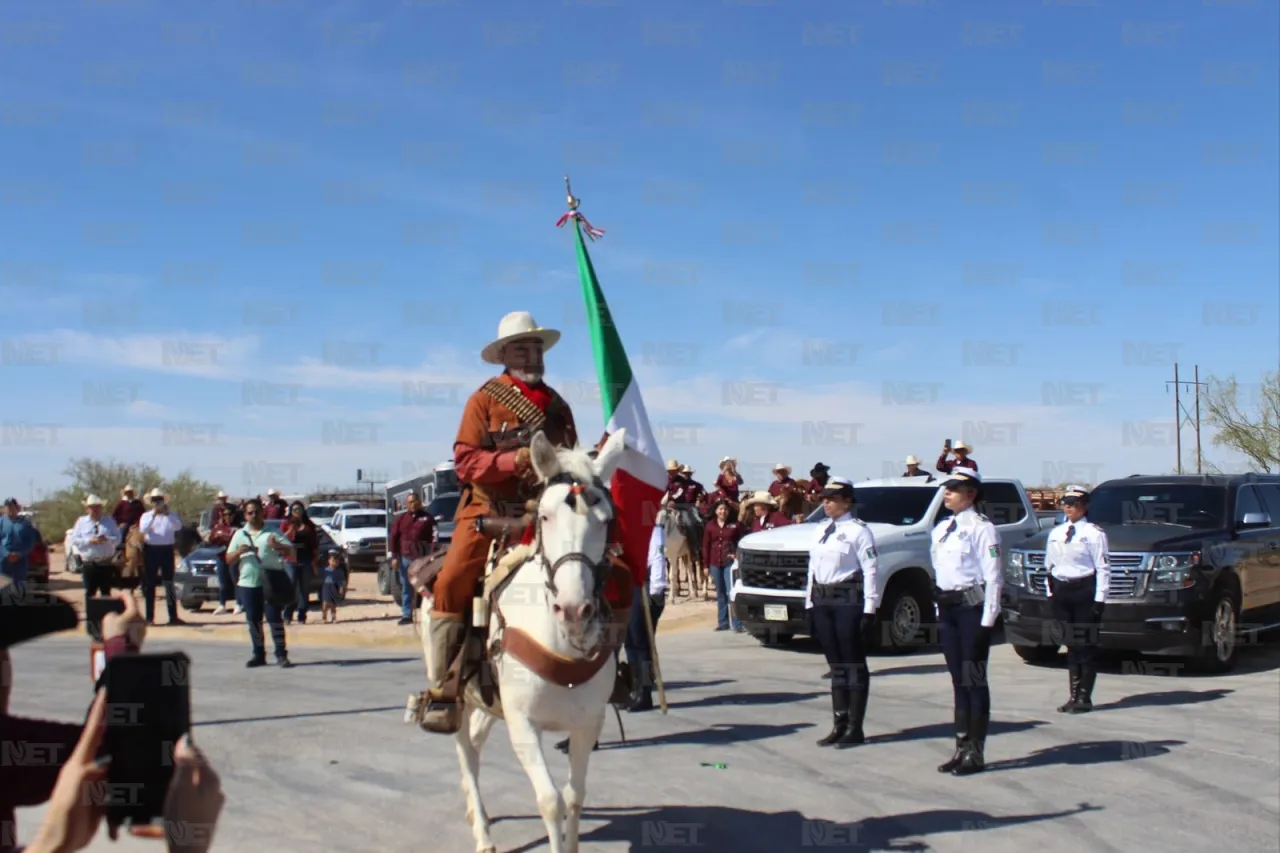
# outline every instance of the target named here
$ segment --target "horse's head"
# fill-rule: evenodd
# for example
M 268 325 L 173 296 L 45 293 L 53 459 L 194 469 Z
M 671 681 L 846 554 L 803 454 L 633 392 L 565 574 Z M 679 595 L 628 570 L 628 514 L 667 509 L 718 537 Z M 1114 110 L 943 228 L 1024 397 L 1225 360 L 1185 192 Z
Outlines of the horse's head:
M 555 618 L 571 634 L 582 635 L 592 623 L 598 607 L 607 571 L 605 555 L 614 508 L 605 482 L 621 462 L 626 434 L 620 429 L 604 443 L 594 460 L 585 452 L 578 450 L 558 450 L 540 433 L 535 435 L 530 448 L 532 465 L 544 487 L 538 504 L 536 546 L 543 558 L 544 582 L 550 594 Z

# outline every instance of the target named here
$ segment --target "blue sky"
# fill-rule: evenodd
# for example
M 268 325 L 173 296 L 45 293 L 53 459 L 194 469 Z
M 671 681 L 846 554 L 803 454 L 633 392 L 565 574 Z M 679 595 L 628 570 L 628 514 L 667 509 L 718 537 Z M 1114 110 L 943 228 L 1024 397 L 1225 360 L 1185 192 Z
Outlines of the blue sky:
M 708 482 L 721 455 L 739 457 L 751 483 L 778 460 L 803 473 L 818 459 L 853 477 L 880 476 L 911 452 L 931 461 L 945 437 L 968 439 L 985 471 L 1039 483 L 1172 470 L 1172 362 L 1253 383 L 1280 361 L 1275 3 L 947 3 L 589 2 L 477 4 L 434 0 L 326 4 L 257 0 L 178 7 L 139 0 L 95 0 L 7 8 L 0 26 L 1 297 L 6 411 L 0 490 L 23 497 L 59 486 L 66 459 L 84 454 L 188 468 L 236 493 L 352 482 L 356 468 L 392 479 L 448 456 L 462 400 L 487 374 L 478 354 L 505 312 L 524 308 L 565 335 L 549 357 L 549 379 L 572 401 L 585 436 L 599 436 L 601 417 L 569 233 L 556 229 L 567 170 L 589 220 L 609 233 L 591 251 L 666 455 L 690 462 Z M 1207 455 L 1225 468 L 1240 464 L 1205 432 Z

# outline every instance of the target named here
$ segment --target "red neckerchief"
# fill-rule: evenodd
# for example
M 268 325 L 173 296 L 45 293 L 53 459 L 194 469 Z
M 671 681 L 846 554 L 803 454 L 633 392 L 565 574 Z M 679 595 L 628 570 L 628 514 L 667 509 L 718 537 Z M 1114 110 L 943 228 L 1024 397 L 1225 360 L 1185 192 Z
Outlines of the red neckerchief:
M 536 387 L 529 385 L 509 373 L 505 373 L 511 381 L 522 394 L 541 411 L 545 413 L 552 398 L 550 390 L 540 382 Z

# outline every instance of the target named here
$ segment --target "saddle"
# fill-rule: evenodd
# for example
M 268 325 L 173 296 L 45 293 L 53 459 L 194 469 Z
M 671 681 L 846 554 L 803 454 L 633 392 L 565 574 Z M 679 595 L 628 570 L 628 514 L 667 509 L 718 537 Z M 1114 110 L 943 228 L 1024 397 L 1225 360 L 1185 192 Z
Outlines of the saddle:
M 571 659 L 560 656 L 543 647 L 519 628 L 505 626 L 498 601 L 518 570 L 534 552 L 531 545 L 507 546 L 507 536 L 519 537 L 531 519 L 526 519 L 485 518 L 482 523 L 487 534 L 496 526 L 503 531 L 492 545 L 485 576 L 477 586 L 476 605 L 464 621 L 466 628 L 461 647 L 453 657 L 441 685 L 438 700 L 453 704 L 462 699 L 498 718 L 503 717 L 496 667 L 503 654 L 509 654 L 543 679 L 571 689 L 589 681 L 613 658 L 618 671 L 610 704 L 623 705 L 630 701 L 632 687 L 631 670 L 627 663 L 618 661 L 618 651 L 622 645 L 630 615 L 630 608 L 613 608 L 607 619 L 603 639 L 590 659 Z M 411 584 L 420 591 L 428 590 L 443 564 L 443 554 L 417 560 L 409 569 Z M 629 590 L 633 580 L 626 565 L 616 558 L 611 558 L 611 578 Z M 501 637 L 490 638 L 489 613 L 496 614 Z M 420 564 L 419 573 L 414 576 L 414 566 Z M 474 619 L 476 611 L 482 615 L 482 619 Z

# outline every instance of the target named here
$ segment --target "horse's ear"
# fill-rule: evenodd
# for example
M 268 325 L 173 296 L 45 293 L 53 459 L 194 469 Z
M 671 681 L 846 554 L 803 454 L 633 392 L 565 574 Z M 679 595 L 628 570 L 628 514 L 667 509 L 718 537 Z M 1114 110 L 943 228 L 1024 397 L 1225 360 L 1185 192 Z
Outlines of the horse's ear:
M 619 429 L 604 442 L 594 462 L 597 475 L 600 479 L 605 480 L 609 479 L 620 463 L 625 449 L 625 443 L 626 433 L 625 429 Z
M 530 447 L 531 463 L 540 480 L 544 482 L 559 474 L 559 464 L 554 446 L 543 432 L 534 433 Z

